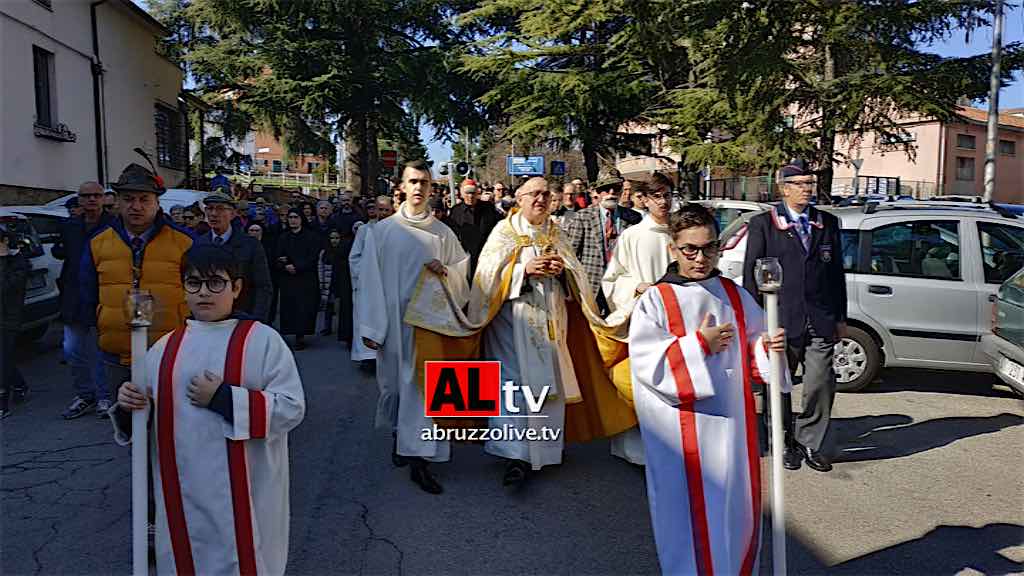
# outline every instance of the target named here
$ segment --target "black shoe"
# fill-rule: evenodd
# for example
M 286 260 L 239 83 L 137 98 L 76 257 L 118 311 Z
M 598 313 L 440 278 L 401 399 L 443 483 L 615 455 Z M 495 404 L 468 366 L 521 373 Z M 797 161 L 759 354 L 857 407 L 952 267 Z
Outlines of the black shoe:
M 832 470 L 832 465 L 828 459 L 819 452 L 812 449 L 806 446 L 801 446 L 800 448 L 803 458 L 812 469 L 821 472 L 827 472 Z
M 26 401 L 29 393 L 29 388 L 26 386 L 22 387 L 14 388 L 12 395 L 12 399 L 14 403 L 22 403 Z
M 786 470 L 797 470 L 801 468 L 803 457 L 802 451 L 799 445 L 787 445 L 783 454 L 783 465 Z
M 297 351 L 301 351 L 306 349 L 306 344 L 303 338 L 297 337 L 294 345 L 293 350 Z
M 431 494 L 437 495 L 443 493 L 443 488 L 430 471 L 427 462 L 422 460 L 416 460 L 411 468 L 410 475 L 411 480 L 416 484 L 424 491 Z
M 391 455 L 391 459 L 394 466 L 400 468 L 406 466 L 408 463 L 407 457 L 397 454 L 397 438 L 396 436 L 393 442 L 393 446 Z
M 528 464 L 524 462 L 516 460 L 508 461 L 502 481 L 503 486 L 514 490 L 518 490 L 522 488 L 529 478 L 531 470 Z

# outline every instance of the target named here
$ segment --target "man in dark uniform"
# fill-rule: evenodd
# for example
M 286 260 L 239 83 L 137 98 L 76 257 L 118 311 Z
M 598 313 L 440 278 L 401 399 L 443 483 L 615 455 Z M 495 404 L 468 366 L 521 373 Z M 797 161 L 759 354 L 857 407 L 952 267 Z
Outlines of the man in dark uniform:
M 812 469 L 824 472 L 831 470 L 827 440 L 836 384 L 833 368 L 833 345 L 846 335 L 847 302 L 839 219 L 809 205 L 815 190 L 815 177 L 795 162 L 783 168 L 780 175 L 783 200 L 771 210 L 752 218 L 749 225 L 743 277 L 744 287 L 763 303 L 753 274 L 757 258 L 777 257 L 783 269 L 783 285 L 779 301 L 779 317 L 787 336 L 787 357 L 791 373 L 803 362 L 803 410 L 794 420 L 791 410 L 791 396 L 783 393 L 783 417 L 786 436 L 785 468 L 797 470 L 805 460 Z

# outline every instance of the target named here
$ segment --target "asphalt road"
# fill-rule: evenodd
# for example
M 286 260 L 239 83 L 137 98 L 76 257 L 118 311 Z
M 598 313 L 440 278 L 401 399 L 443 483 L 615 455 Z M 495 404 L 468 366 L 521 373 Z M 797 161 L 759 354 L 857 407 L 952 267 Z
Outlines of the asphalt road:
M 509 495 L 500 487 L 502 464 L 475 445 L 457 445 L 451 463 L 435 467 L 447 491 L 442 496 L 428 496 L 409 482 L 407 469 L 393 469 L 389 459 L 390 436 L 371 427 L 376 391 L 373 379 L 358 372 L 333 337 L 320 338 L 298 356 L 307 398 L 306 420 L 291 435 L 291 546 L 289 574 L 653 574 L 658 572 L 641 471 L 609 456 L 607 442 L 568 447 L 562 466 L 542 471 L 522 493 Z M 806 468 L 786 474 L 789 571 L 794 574 L 1024 574 L 1024 403 L 988 376 L 890 369 L 868 393 L 838 395 L 833 416 L 840 450 L 834 472 L 823 475 Z M 0 574 L 124 574 L 130 570 L 129 451 L 112 444 L 110 424 L 91 415 L 69 422 L 58 415 L 72 398 L 69 369 L 60 363 L 59 334 L 52 330 L 43 342 L 23 349 L 21 367 L 32 387 L 30 400 L 0 425 L 3 453 L 0 481 Z M 769 566 L 770 539 L 764 540 L 762 564 Z

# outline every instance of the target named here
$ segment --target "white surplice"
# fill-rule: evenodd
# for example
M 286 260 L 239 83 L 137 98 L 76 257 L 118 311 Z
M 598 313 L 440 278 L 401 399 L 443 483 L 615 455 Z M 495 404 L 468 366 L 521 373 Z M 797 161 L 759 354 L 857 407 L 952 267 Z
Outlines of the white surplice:
M 447 269 L 446 281 L 456 302 L 464 307 L 469 295 L 468 275 L 469 258 L 453 231 L 427 211 L 420 217 L 411 216 L 407 204 L 403 203 L 395 214 L 373 225 L 360 265 L 358 298 L 359 324 L 355 330 L 356 337 L 369 339 L 382 345 L 377 354 L 377 379 L 380 390 L 376 419 L 376 426 L 397 431 L 397 453 L 403 456 L 418 457 L 437 462 L 448 461 L 450 454 L 450 443 L 421 439 L 421 430 L 432 426 L 432 419 L 426 417 L 422 383 L 415 381 L 414 329 L 403 320 L 424 265 L 437 258 Z
M 757 572 L 760 543 L 760 460 L 757 417 L 750 383 L 768 376 L 769 364 L 761 334 L 766 330 L 763 312 L 754 299 L 741 287 L 720 276 L 697 282 L 661 283 L 644 292 L 634 308 L 630 329 L 630 353 L 634 399 L 647 457 L 646 473 L 649 505 L 661 569 L 664 574 L 736 574 Z M 697 331 L 705 314 L 710 311 L 714 324 L 733 323 L 737 335 L 730 347 L 712 356 Z M 789 388 L 789 375 L 785 373 L 784 391 Z
M 672 260 L 669 248 L 672 239 L 667 225 L 660 225 L 646 214 L 641 222 L 624 230 L 616 245 L 602 281 L 602 288 L 612 311 L 632 306 L 636 296 L 636 289 L 641 283 L 653 284 L 662 278 Z M 645 459 L 640 429 L 636 427 L 615 436 L 610 440 L 610 448 L 613 455 L 637 465 L 644 465 Z
M 375 220 L 360 226 L 356 233 L 354 241 L 349 256 L 349 265 L 351 280 L 351 285 L 353 289 L 353 326 L 357 328 L 360 324 L 359 308 L 356 304 L 359 300 L 359 277 L 364 253 L 368 246 L 372 246 L 372 226 L 377 222 Z M 372 360 L 376 358 L 376 351 L 370 349 L 363 344 L 362 340 L 356 333 L 351 346 L 351 360 L 356 361 Z
M 535 399 L 547 385 L 549 394 L 540 412 L 527 418 L 491 418 L 491 428 L 507 427 L 520 430 L 547 428 L 558 430 L 564 429 L 565 404 L 580 401 L 580 392 L 567 343 L 567 312 L 565 304 L 567 294 L 558 278 L 527 278 L 525 271 L 527 262 L 541 255 L 541 248 L 532 244 L 521 247 L 518 261 L 514 264 L 508 298 L 484 332 L 484 355 L 501 362 L 501 380 L 528 387 Z M 485 442 L 485 451 L 493 455 L 528 462 L 535 471 L 544 466 L 561 463 L 564 437 L 559 435 L 558 439 L 533 441 L 513 439 Z M 533 226 L 519 213 L 515 213 L 510 223 L 517 234 L 536 240 L 538 236 L 559 233 L 557 225 L 547 219 L 541 226 Z M 516 416 L 529 416 L 524 393 L 520 390 L 515 393 L 515 405 L 521 411 Z M 502 415 L 509 414 L 502 402 Z
M 190 563 L 196 574 L 238 575 L 247 548 L 259 574 L 284 574 L 289 546 L 289 473 L 288 432 L 302 421 L 305 410 L 303 387 L 291 352 L 276 330 L 257 321 L 243 344 L 241 382 L 230 382 L 233 422 L 213 410 L 192 405 L 186 394 L 191 379 L 207 370 L 223 378 L 229 341 L 238 320 L 214 322 L 188 321 L 172 369 L 171 395 L 162 398 L 159 374 L 172 333 L 161 338 L 146 354 L 146 372 L 155 412 L 149 440 L 156 512 L 156 558 L 158 574 L 188 573 Z M 232 485 L 248 485 L 248 509 L 240 513 L 233 498 Z M 122 445 L 130 444 L 131 432 L 118 427 L 118 419 L 113 417 L 116 441 Z M 244 456 L 232 464 L 230 441 L 241 441 Z M 164 419 L 162 409 L 170 409 L 169 418 Z M 161 449 L 172 444 L 174 453 Z M 177 474 L 166 472 L 176 466 Z

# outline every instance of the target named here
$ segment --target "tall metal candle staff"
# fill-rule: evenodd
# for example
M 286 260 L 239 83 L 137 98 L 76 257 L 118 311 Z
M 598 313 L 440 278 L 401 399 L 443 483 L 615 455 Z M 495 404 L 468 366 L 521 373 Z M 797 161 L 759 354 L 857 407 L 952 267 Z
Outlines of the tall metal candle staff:
M 782 404 L 781 391 L 783 372 L 783 357 L 781 352 L 770 351 L 769 403 L 771 427 L 772 511 L 773 575 L 786 575 L 786 548 L 783 470 L 783 460 L 784 442 L 782 420 Z M 769 335 L 773 335 L 779 330 L 778 295 L 782 285 L 782 268 L 777 258 L 773 257 L 759 258 L 755 266 L 755 276 L 759 291 L 764 295 Z

